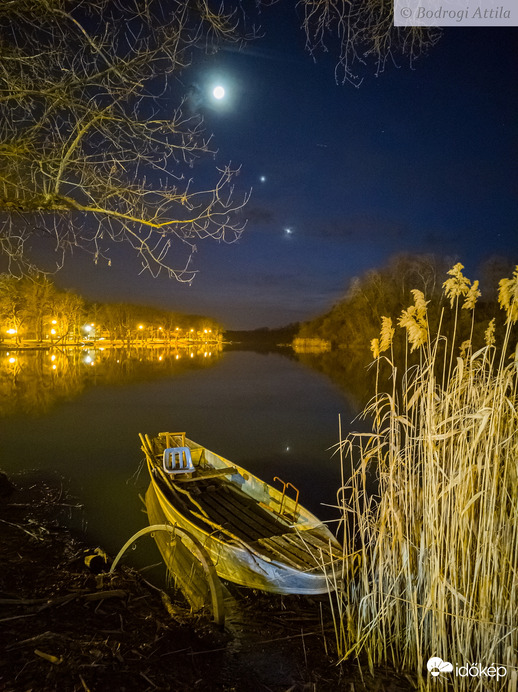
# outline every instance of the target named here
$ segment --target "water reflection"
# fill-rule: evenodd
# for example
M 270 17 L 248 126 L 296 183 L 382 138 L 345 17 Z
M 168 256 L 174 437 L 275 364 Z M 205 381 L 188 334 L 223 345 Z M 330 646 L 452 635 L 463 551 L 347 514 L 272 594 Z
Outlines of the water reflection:
M 198 349 L 178 349 L 162 346 L 131 348 L 96 348 L 56 350 L 13 350 L 0 352 L 0 417 L 22 414 L 45 414 L 59 401 L 75 398 L 88 387 L 103 385 L 118 385 L 153 380 L 193 370 L 211 367 L 221 355 L 221 346 L 212 345 L 210 350 L 204 345 Z
M 357 354 L 338 350 L 328 351 L 304 351 L 300 349 L 296 352 L 298 361 L 307 367 L 323 374 L 331 380 L 341 391 L 353 410 L 361 411 L 366 405 L 375 392 L 376 374 L 376 368 L 372 366 L 371 359 L 363 353 Z M 385 365 L 382 361 L 381 366 L 383 374 L 385 374 Z

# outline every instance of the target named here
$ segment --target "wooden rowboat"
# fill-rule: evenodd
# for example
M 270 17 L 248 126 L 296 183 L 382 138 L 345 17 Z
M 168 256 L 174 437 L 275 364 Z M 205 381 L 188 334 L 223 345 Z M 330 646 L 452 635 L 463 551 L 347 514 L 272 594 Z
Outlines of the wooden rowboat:
M 278 490 L 240 467 L 187 438 L 184 433 L 161 433 L 155 438 L 140 434 L 154 491 L 162 512 L 168 524 L 185 529 L 200 542 L 208 553 L 220 578 L 255 589 L 284 594 L 318 594 L 327 592 L 341 573 L 343 555 L 341 546 L 326 526 L 298 502 L 298 490 L 294 499 L 285 492 L 292 484 L 283 484 L 282 490 Z

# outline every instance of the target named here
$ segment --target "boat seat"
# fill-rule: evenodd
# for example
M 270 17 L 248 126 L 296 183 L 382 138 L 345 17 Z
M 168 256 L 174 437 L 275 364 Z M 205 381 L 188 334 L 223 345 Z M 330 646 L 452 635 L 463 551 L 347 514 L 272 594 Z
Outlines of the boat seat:
M 166 473 L 170 474 L 193 473 L 195 470 L 192 460 L 191 451 L 188 447 L 169 447 L 164 450 L 163 457 L 163 468 Z

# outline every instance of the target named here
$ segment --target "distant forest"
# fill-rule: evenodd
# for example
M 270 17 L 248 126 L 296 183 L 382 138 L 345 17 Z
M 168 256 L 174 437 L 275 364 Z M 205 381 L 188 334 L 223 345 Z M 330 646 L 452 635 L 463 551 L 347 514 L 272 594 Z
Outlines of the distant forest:
M 449 301 L 443 297 L 443 285 L 454 262 L 446 259 L 428 255 L 398 255 L 391 259 L 384 268 L 371 270 L 352 280 L 346 294 L 328 312 L 302 325 L 296 336 L 303 339 L 316 338 L 328 341 L 332 350 L 346 350 L 362 358 L 369 359 L 371 340 L 379 336 L 382 317 L 390 317 L 395 325 L 399 316 L 413 301 L 411 290 L 417 289 L 423 292 L 425 299 L 429 301 L 428 312 L 431 330 L 434 334 L 441 321 L 441 332 L 447 336 L 453 324 L 454 316 L 449 308 Z M 481 298 L 477 301 L 473 326 L 471 311 L 460 310 L 460 329 L 457 334 L 459 344 L 470 335 L 472 328 L 475 347 L 484 346 L 484 333 L 490 320 L 496 316 L 496 336 L 503 334 L 505 315 L 498 307 L 497 292 L 500 279 L 511 275 L 514 267 L 513 262 L 500 258 L 490 258 L 482 266 L 480 276 L 468 277 L 473 281 L 480 279 Z M 397 329 L 395 343 L 402 347 L 405 341 L 404 329 Z
M 93 334 L 104 335 L 114 340 L 128 340 L 172 337 L 192 331 L 196 333 L 210 330 L 213 337 L 221 333 L 221 326 L 211 318 L 166 310 L 149 306 L 120 302 L 95 302 L 89 301 L 73 291 L 60 289 L 47 277 L 43 275 L 18 279 L 3 273 L 0 277 L 0 340 L 7 338 L 19 341 L 28 339 L 38 341 L 50 338 L 57 341 L 62 338 L 80 339 Z
M 480 295 L 474 311 L 463 310 L 459 305 L 456 332 L 454 336 L 455 310 L 444 296 L 443 285 L 454 262 L 431 256 L 417 256 L 401 255 L 391 259 L 384 268 L 368 271 L 363 276 L 353 279 L 345 295 L 326 313 L 301 325 L 295 338 L 319 340 L 313 352 L 309 342 L 307 350 L 296 350 L 299 361 L 331 378 L 359 411 L 365 406 L 374 391 L 377 369 L 369 366 L 373 363 L 372 341 L 379 338 L 382 325 L 382 317 L 391 318 L 395 330 L 392 352 L 394 363 L 401 373 L 419 360 L 419 352 L 410 353 L 407 344 L 405 330 L 397 326 L 397 319 L 415 302 L 411 290 L 421 290 L 428 304 L 428 322 L 431 334 L 436 334 L 440 322 L 442 335 L 451 343 L 453 335 L 458 355 L 462 353 L 462 344 L 472 335 L 473 351 L 485 345 L 485 333 L 491 320 L 495 318 L 495 338 L 497 346 L 502 343 L 506 313 L 499 308 L 497 296 L 499 280 L 512 275 L 514 263 L 501 259 L 490 259 L 482 266 L 480 274 Z M 382 358 L 378 362 L 382 376 L 390 376 L 391 369 Z M 439 346 L 444 349 L 446 342 L 444 338 Z M 327 350 L 322 349 L 323 341 L 327 342 Z M 479 277 L 470 277 L 472 285 Z

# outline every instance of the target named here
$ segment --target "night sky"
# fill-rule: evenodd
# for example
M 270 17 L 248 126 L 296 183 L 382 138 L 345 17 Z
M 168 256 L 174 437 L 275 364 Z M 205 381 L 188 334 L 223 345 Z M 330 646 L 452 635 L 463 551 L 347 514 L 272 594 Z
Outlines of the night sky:
M 445 30 L 441 41 L 411 68 L 403 59 L 376 78 L 372 65 L 360 87 L 336 85 L 334 74 L 335 54 L 322 55 L 316 64 L 304 49 L 305 38 L 293 10 L 275 6 L 264 11 L 261 21 L 266 35 L 244 52 L 225 50 L 213 56 L 199 55 L 181 77 L 185 91 L 196 88 L 208 131 L 213 132 L 218 154 L 215 163 L 242 165 L 235 189 L 238 195 L 252 188 L 252 197 L 246 209 L 247 229 L 237 244 L 199 242 L 194 266 L 200 272 L 191 286 L 163 277 L 138 276 L 139 262 L 125 249 L 113 254 L 111 268 L 95 266 L 87 256 L 75 255 L 56 279 L 60 286 L 74 288 L 90 299 L 139 302 L 214 317 L 231 330 L 281 325 L 310 318 L 330 308 L 346 291 L 351 279 L 374 267 L 380 267 L 397 252 L 433 252 L 463 263 L 470 278 L 476 278 L 479 263 L 493 254 L 518 259 L 517 158 L 517 28 L 453 28 Z M 220 103 L 212 100 L 209 93 L 217 82 L 225 87 L 227 95 Z M 203 164 L 193 175 L 203 182 L 206 171 Z

